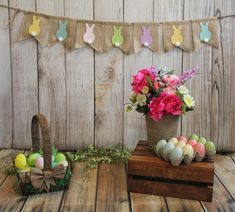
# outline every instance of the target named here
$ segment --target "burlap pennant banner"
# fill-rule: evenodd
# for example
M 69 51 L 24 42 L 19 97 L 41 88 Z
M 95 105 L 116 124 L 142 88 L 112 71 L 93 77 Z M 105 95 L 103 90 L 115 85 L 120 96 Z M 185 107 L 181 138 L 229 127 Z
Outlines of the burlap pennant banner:
M 145 47 L 150 49 L 155 52 L 159 52 L 160 50 L 160 24 L 154 23 L 135 23 L 137 24 L 133 24 L 133 37 L 134 53 L 136 53 L 140 51 L 141 49 Z
M 218 26 L 218 20 L 215 16 L 214 18 L 203 19 L 193 20 L 192 23 L 193 32 L 193 36 L 195 47 L 196 50 L 200 48 L 203 44 L 207 44 L 212 46 L 216 48 L 219 48 L 219 42 L 217 24 Z
M 85 20 L 76 20 L 67 18 L 51 16 L 44 14 L 37 13 L 29 11 L 30 12 L 24 12 L 24 17 L 22 23 L 18 41 L 20 41 L 33 37 L 43 46 L 50 46 L 60 42 L 69 50 L 77 49 L 89 46 L 100 53 L 106 52 L 113 48 L 118 48 L 127 54 L 136 53 L 145 47 L 155 52 L 159 53 L 162 51 L 167 52 L 177 47 L 186 52 L 191 52 L 203 46 L 205 43 L 217 48 L 219 47 L 219 41 L 217 29 L 218 21 L 216 17 L 185 21 L 178 21 L 158 23 L 134 23 L 108 22 Z
M 171 50 L 176 47 L 180 48 L 185 51 L 188 52 L 190 52 L 194 50 L 194 45 L 192 31 L 192 26 L 191 21 L 179 21 L 177 22 L 167 22 L 163 24 L 163 47 L 165 52 L 167 52 Z

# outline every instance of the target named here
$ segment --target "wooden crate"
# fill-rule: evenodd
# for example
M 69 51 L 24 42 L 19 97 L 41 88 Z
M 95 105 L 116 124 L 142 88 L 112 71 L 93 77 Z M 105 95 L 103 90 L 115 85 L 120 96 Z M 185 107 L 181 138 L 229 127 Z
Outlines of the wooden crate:
M 128 162 L 128 191 L 132 192 L 150 194 L 187 199 L 199 200 L 208 201 L 212 201 L 213 190 L 214 172 L 214 163 L 209 161 L 198 162 L 194 162 L 188 165 L 184 164 L 181 164 L 177 167 L 172 166 L 169 162 L 167 162 L 160 158 L 156 157 L 154 153 L 148 146 L 146 141 L 140 141 L 134 151 Z

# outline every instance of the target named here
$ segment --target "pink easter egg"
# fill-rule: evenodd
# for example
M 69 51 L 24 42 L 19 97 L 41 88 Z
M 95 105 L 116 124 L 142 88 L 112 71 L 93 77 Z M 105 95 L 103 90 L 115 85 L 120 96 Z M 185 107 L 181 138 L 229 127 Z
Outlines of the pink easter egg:
M 44 167 L 44 161 L 43 157 L 38 157 L 35 161 L 35 167 L 39 169 L 43 169 Z
M 178 141 L 185 141 L 183 142 L 187 143 L 187 138 L 184 136 L 180 136 L 176 139 L 178 139 Z
M 204 156 L 205 154 L 205 148 L 203 144 L 198 142 L 193 146 L 195 152 L 199 153 L 200 156 Z
M 187 144 L 190 144 L 192 147 L 197 144 L 197 141 L 192 139 L 191 139 L 187 141 Z

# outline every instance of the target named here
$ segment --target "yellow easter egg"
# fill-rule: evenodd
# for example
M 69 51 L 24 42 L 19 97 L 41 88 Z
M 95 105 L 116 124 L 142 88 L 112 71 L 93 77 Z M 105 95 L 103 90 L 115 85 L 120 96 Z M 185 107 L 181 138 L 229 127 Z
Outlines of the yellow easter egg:
M 15 166 L 19 169 L 24 169 L 27 164 L 27 160 L 24 154 L 20 153 L 22 154 L 18 154 L 15 159 Z

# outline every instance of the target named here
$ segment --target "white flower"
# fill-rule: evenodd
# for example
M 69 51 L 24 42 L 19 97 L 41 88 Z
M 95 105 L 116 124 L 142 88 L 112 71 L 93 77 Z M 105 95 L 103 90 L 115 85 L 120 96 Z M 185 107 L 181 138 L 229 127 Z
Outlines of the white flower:
M 137 103 L 141 106 L 145 105 L 146 103 L 147 98 L 146 97 L 145 95 L 138 94 L 136 98 Z
M 131 93 L 129 98 L 132 103 L 136 103 L 136 97 L 137 97 L 136 93 L 133 92 Z
M 189 92 L 189 90 L 184 86 L 182 85 L 178 87 L 178 90 L 180 94 L 188 94 Z
M 183 99 L 187 107 L 188 106 L 190 108 L 195 106 L 195 102 L 193 98 L 193 97 L 188 94 L 186 95 L 185 96 L 184 94 Z

